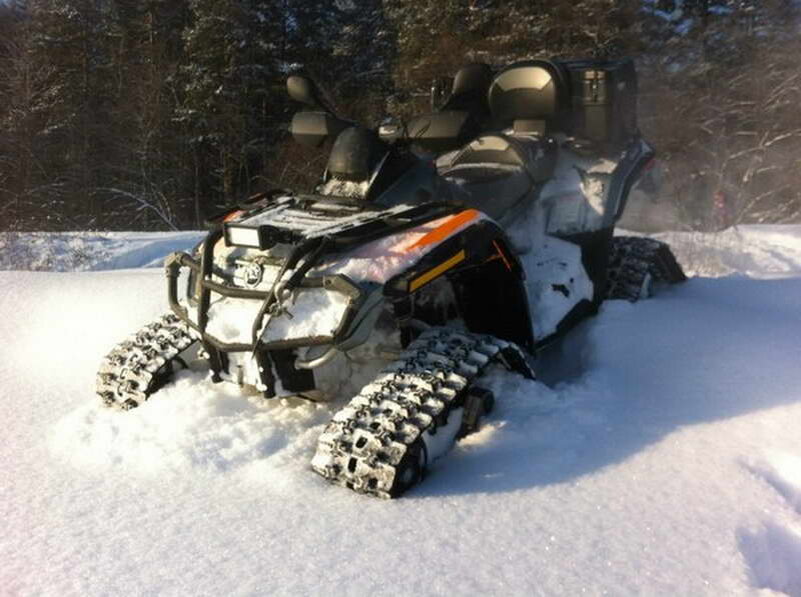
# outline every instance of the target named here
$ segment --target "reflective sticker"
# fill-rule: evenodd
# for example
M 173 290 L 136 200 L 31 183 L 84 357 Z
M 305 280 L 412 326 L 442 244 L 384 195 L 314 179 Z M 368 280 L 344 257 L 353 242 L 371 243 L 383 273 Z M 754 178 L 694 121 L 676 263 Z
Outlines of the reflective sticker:
M 513 268 L 510 263 L 497 241 L 493 240 L 492 242 L 497 252 L 497 255 L 502 259 L 505 266 L 506 266 L 507 270 L 511 272 Z
M 466 256 L 465 250 L 461 250 L 455 255 L 446 261 L 428 271 L 410 282 L 408 291 L 413 292 L 422 286 L 436 278 L 455 266 L 465 260 Z

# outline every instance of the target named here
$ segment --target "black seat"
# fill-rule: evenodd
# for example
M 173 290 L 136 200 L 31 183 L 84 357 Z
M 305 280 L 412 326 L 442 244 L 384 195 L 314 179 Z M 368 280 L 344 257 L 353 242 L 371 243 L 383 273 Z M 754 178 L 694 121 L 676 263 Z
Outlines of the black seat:
M 473 63 L 462 67 L 454 78 L 450 95 L 438 111 L 418 116 L 410 121 L 407 128 L 409 137 L 417 147 L 427 152 L 437 153 L 454 150 L 476 136 L 480 131 L 485 129 L 489 120 L 488 89 L 492 79 L 490 66 L 482 63 Z
M 519 165 L 527 171 L 534 183 L 543 182 L 552 176 L 556 161 L 556 144 L 550 136 L 551 126 L 566 101 L 566 88 L 561 69 L 548 60 L 534 60 L 514 64 L 498 73 L 489 86 L 488 102 L 494 127 L 504 132 L 479 136 L 450 159 L 449 167 L 472 163 Z
M 516 63 L 498 73 L 489 86 L 488 99 L 492 122 L 501 132 L 481 135 L 453 154 L 442 159 L 438 164 L 440 174 L 458 186 L 466 203 L 485 212 L 496 219 L 529 194 L 535 185 L 544 183 L 553 176 L 557 158 L 557 144 L 549 134 L 551 126 L 565 100 L 565 86 L 559 68 L 551 62 L 542 60 Z
M 550 133 L 554 123 L 568 105 L 569 100 L 567 83 L 563 70 L 553 62 L 546 60 L 532 60 L 513 64 L 498 73 L 491 84 L 488 93 L 488 101 L 494 126 L 500 129 L 512 128 L 515 133 L 544 135 Z
M 450 95 L 439 111 L 467 111 L 479 122 L 485 122 L 490 112 L 488 102 L 488 90 L 492 80 L 492 72 L 489 66 L 483 63 L 472 63 L 461 67 L 454 78 Z

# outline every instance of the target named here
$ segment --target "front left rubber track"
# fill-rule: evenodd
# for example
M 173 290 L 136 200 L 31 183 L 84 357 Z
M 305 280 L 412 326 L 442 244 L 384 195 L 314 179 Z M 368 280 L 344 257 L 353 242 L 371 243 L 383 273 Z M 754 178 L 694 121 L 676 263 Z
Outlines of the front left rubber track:
M 437 428 L 445 425 L 452 410 L 462 406 L 471 383 L 479 377 L 488 364 L 495 360 L 533 379 L 534 374 L 520 349 L 511 343 L 489 336 L 431 327 L 409 345 L 399 358 L 388 366 L 340 411 L 336 413 L 318 440 L 318 449 L 312 461 L 312 468 L 328 480 L 356 491 L 384 498 L 397 497 L 410 486 L 404 478 L 407 451 L 419 445 L 424 432 L 435 433 Z
M 118 345 L 104 357 L 98 370 L 96 390 L 104 404 L 126 410 L 134 408 L 144 401 L 172 378 L 175 364 L 181 362 L 180 355 L 193 345 L 197 340 L 195 333 L 175 315 L 170 313 L 145 326 L 138 332 Z

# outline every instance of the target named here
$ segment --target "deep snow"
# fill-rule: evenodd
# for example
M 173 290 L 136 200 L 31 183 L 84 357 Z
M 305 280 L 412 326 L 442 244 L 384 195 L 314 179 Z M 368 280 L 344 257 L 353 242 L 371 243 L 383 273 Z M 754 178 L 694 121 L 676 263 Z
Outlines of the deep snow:
M 317 437 L 333 410 L 305 403 L 267 402 L 187 372 L 142 407 L 126 414 L 103 409 L 92 392 L 97 362 L 113 344 L 165 310 L 164 275 L 157 269 L 72 273 L 0 272 L 0 418 L 3 422 L 0 557 L 0 595 L 232 595 L 363 594 L 646 595 L 801 594 L 801 368 L 801 227 L 750 227 L 717 235 L 667 234 L 695 278 L 640 304 L 612 301 L 542 360 L 539 371 L 551 387 L 504 374 L 493 379 L 499 402 L 486 427 L 433 465 L 430 476 L 404 499 L 390 502 L 359 496 L 328 484 L 308 470 Z M 191 246 L 198 237 L 153 236 L 139 251 L 121 234 L 82 264 L 87 269 L 150 264 L 158 251 Z

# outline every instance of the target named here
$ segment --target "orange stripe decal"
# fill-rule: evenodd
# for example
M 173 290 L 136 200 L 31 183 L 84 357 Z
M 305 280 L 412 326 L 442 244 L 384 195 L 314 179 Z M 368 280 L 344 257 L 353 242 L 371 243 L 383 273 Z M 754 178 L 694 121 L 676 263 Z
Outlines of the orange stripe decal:
M 479 217 L 480 211 L 473 209 L 468 209 L 455 215 L 432 231 L 427 233 L 423 237 L 413 244 L 405 248 L 405 252 L 416 248 L 438 243 L 450 236 L 455 230 L 467 223 Z
M 234 210 L 226 215 L 223 219 L 223 222 L 228 222 L 233 220 L 244 214 L 246 212 L 243 210 Z

